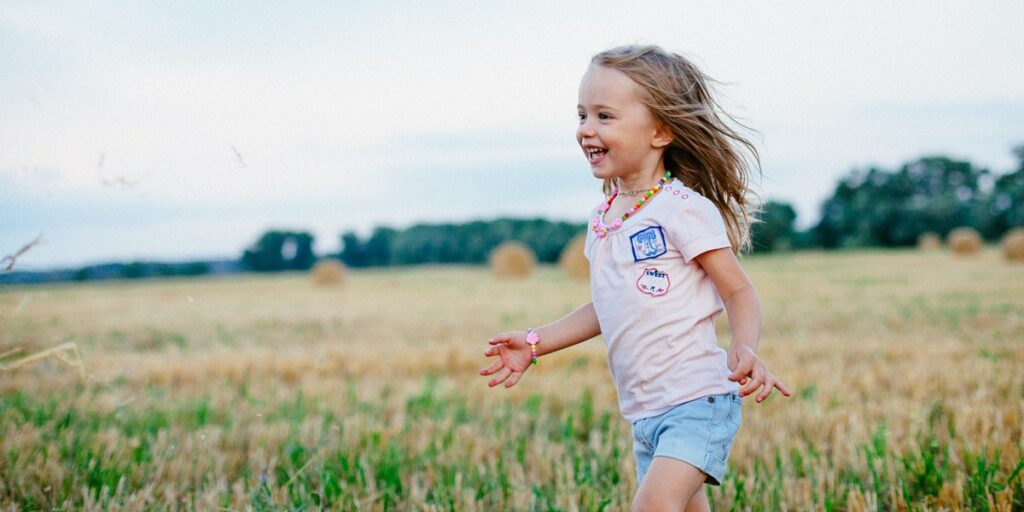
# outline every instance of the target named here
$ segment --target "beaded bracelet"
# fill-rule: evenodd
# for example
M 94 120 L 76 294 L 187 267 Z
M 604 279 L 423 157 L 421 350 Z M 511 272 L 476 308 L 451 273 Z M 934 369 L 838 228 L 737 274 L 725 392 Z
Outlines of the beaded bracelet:
M 530 328 L 527 331 L 526 342 L 530 345 L 531 351 L 532 365 L 537 365 L 538 361 L 537 349 L 537 345 L 539 342 L 539 336 L 534 329 Z

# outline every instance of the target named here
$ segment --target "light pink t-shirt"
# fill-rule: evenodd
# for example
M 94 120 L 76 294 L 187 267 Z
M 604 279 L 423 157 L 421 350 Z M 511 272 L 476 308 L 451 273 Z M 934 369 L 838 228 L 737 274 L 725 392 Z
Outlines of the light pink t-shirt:
M 716 345 L 714 317 L 723 311 L 723 303 L 711 279 L 693 258 L 707 251 L 731 246 L 721 214 L 711 201 L 674 179 L 620 226 L 602 239 L 589 229 L 584 253 L 590 262 L 593 302 L 608 351 L 608 359 L 617 389 L 622 415 L 630 421 L 660 414 L 681 403 L 707 395 L 737 391 L 738 383 L 728 380 L 727 353 Z

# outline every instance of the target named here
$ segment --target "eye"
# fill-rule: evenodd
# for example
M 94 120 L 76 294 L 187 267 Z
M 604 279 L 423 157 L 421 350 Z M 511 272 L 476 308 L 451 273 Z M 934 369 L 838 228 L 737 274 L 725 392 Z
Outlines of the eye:
M 610 119 L 613 117 L 612 116 L 606 113 L 599 113 L 598 115 L 599 119 L 604 120 Z
M 578 119 L 581 123 L 582 122 L 586 120 L 586 114 L 582 112 L 578 112 Z

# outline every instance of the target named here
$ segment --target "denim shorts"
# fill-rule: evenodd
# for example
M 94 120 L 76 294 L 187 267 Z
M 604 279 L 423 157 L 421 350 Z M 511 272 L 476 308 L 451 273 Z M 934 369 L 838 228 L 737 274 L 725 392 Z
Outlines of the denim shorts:
M 661 456 L 677 459 L 695 466 L 706 474 L 706 483 L 719 486 L 726 470 L 726 462 L 741 421 L 741 399 L 736 391 L 722 394 L 710 395 L 682 403 L 662 414 L 637 420 L 632 423 L 634 443 L 633 448 L 637 466 L 637 483 L 642 482 L 654 457 Z

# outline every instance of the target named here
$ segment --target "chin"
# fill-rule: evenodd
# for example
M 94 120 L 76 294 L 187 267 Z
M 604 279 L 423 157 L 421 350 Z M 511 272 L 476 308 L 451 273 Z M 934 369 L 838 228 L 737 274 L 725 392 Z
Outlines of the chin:
M 610 179 L 613 177 L 609 172 L 599 167 L 592 167 L 591 170 L 592 174 L 595 178 L 603 180 Z

